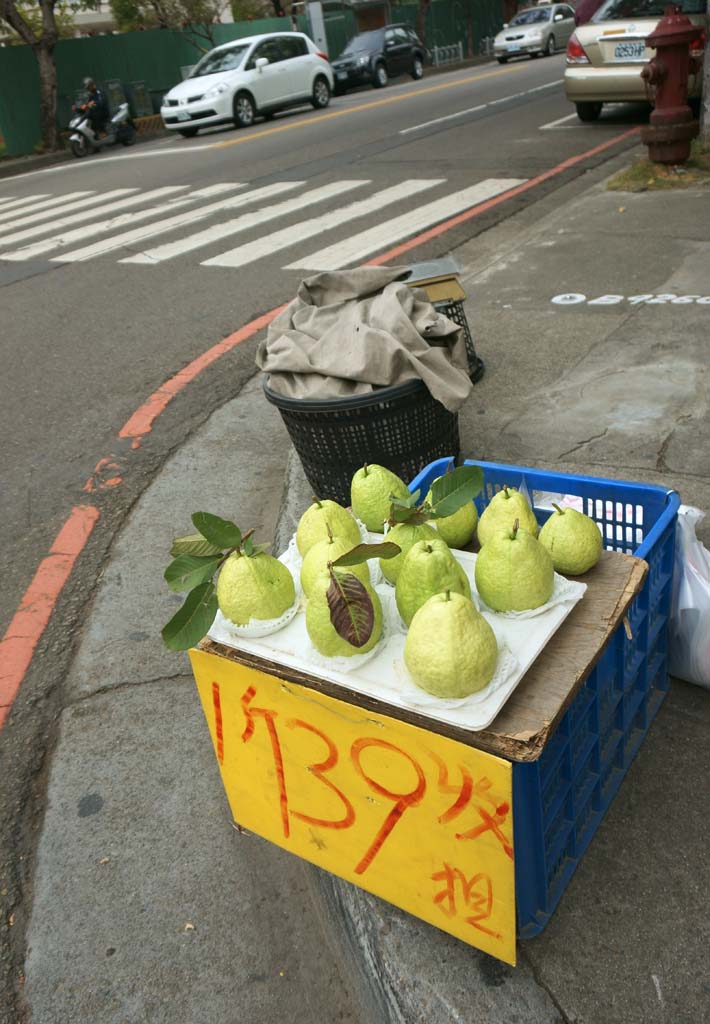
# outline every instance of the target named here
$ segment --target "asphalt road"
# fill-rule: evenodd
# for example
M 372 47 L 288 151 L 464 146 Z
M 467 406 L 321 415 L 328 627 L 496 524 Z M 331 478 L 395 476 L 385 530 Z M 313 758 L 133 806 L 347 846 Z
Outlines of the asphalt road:
M 474 204 L 482 182 L 484 198 L 514 180 L 523 182 L 625 130 L 635 113 L 615 110 L 596 125 L 579 125 L 562 93 L 563 56 L 541 61 L 483 65 L 414 82 L 402 79 L 382 91 L 368 90 L 334 99 L 328 111 L 298 110 L 243 131 L 215 130 L 188 141 L 175 137 L 0 181 L 0 273 L 3 364 L 0 425 L 5 440 L 0 505 L 5 541 L 0 552 L 0 631 L 2 635 L 37 565 L 99 459 L 116 452 L 118 430 L 147 395 L 197 355 L 256 316 L 292 296 L 300 278 L 318 266 L 329 266 L 359 250 L 333 251 L 331 247 L 379 226 L 350 263 L 362 262 L 413 232 L 406 222 L 414 210 L 433 206 L 422 228 Z M 151 436 L 150 455 L 159 459 L 253 372 L 253 342 L 237 349 L 177 397 Z M 407 259 L 442 253 L 565 179 L 563 174 L 411 253 Z M 157 220 L 191 214 L 201 219 L 143 238 L 131 238 L 137 229 L 152 230 Z M 221 224 L 251 214 L 238 234 L 209 240 Z M 245 186 L 189 201 L 189 192 L 238 183 Z M 244 202 L 244 208 L 206 210 L 223 200 Z M 230 251 L 233 266 L 203 264 Z M 239 195 L 259 189 L 251 205 Z M 51 262 L 55 258 L 80 257 L 81 262 Z M 447 206 L 446 198 L 462 191 L 463 196 Z M 60 197 L 82 192 L 88 194 L 63 202 Z M 388 225 L 405 216 L 398 232 Z M 129 487 L 116 500 L 131 500 Z M 310 238 L 316 217 L 322 225 Z
M 612 107 L 597 125 L 579 125 L 562 93 L 563 58 L 475 67 L 336 98 L 327 111 L 298 110 L 244 131 L 216 130 L 189 141 L 173 137 L 0 181 L 0 429 L 4 438 L 0 498 L 3 543 L 0 547 L 0 637 L 4 632 L 72 507 L 88 502 L 99 511 L 99 520 L 50 619 L 22 688 L 22 698 L 4 730 L 0 780 L 0 817 L 9 822 L 0 839 L 0 883 L 21 884 L 23 869 L 12 851 L 31 849 L 42 806 L 44 751 L 53 744 L 53 718 L 61 699 L 61 683 L 89 599 L 124 516 L 169 454 L 254 374 L 254 338 L 232 348 L 180 391 L 140 440 L 118 435 L 138 406 L 191 361 L 253 319 L 292 297 L 300 279 L 323 266 L 357 265 L 489 198 L 516 187 L 516 194 L 400 256 L 402 263 L 444 254 L 619 150 L 597 149 L 628 133 L 615 147 L 630 146 L 639 111 Z

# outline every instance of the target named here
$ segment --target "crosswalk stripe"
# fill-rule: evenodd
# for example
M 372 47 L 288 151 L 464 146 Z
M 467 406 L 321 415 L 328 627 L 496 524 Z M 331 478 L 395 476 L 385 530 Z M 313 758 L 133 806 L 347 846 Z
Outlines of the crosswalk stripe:
M 13 211 L 13 219 L 0 224 L 0 243 L 4 232 L 67 214 L 77 209 L 87 209 L 87 199 L 95 194 L 91 192 L 72 193 L 69 197 L 62 197 L 62 201 L 49 207 L 38 211 L 37 207 L 45 207 L 46 203 L 39 203 L 27 209 Z M 98 198 L 102 201 L 115 198 L 138 191 L 136 188 L 124 188 L 113 190 Z
M 291 263 L 283 269 L 335 270 L 356 262 L 377 251 L 387 247 L 464 210 L 523 183 L 527 179 L 487 179 L 474 186 L 453 193 L 387 221 L 382 222 L 376 226 Z
M 266 206 L 224 223 L 211 226 L 203 231 L 180 240 L 166 244 L 119 261 L 125 263 L 154 264 L 210 244 L 227 237 L 260 225 L 283 215 L 288 215 L 312 205 L 369 183 L 369 181 L 358 180 L 356 181 L 338 181 L 315 189 L 271 206 Z
M 51 194 L 35 194 L 35 195 L 20 197 L 4 197 L 0 202 L 3 216 L 11 209 L 15 212 L 18 207 L 30 206 L 35 202 L 53 198 Z
M 387 205 L 409 197 L 443 183 L 446 179 L 431 179 L 427 180 L 408 180 L 373 194 L 367 198 L 288 227 L 207 260 L 201 264 L 205 266 L 239 267 L 281 249 L 292 246 L 314 235 L 370 213 L 379 212 Z
M 144 220 L 193 204 L 197 201 L 243 188 L 243 184 L 217 184 L 192 192 L 188 196 L 172 199 L 167 202 L 136 211 L 132 211 L 112 218 L 83 226 L 42 240 L 13 251 L 2 253 L 0 258 L 9 261 L 22 261 L 36 258 L 58 248 L 84 241 L 101 234 Z
M 44 235 L 57 229 L 92 220 L 99 215 L 126 209 L 134 207 L 152 199 L 164 197 L 174 193 L 183 191 L 190 186 L 165 186 L 151 191 L 130 196 L 77 213 L 72 214 L 44 224 L 31 227 L 4 237 L 0 236 L 0 250 L 7 245 Z M 131 189 L 123 191 L 135 192 L 137 190 Z
M 143 227 L 104 239 L 85 247 L 52 258 L 52 262 L 74 262 L 83 261 L 94 257 L 179 228 L 206 218 L 217 212 L 235 208 L 265 199 L 277 194 L 294 189 L 303 185 L 302 181 L 279 182 L 210 204 L 193 211 L 164 219 Z

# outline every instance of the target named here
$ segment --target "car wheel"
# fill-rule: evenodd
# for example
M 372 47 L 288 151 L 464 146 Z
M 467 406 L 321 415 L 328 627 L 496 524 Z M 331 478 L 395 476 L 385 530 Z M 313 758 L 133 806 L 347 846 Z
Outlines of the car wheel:
M 311 103 L 315 109 L 321 109 L 325 108 L 329 105 L 331 96 L 329 84 L 323 76 L 318 76 L 314 82 Z
M 603 106 L 602 102 L 590 102 L 579 102 L 575 104 L 578 118 L 584 122 L 591 122 L 596 121 L 599 117 Z
M 387 70 L 384 63 L 380 62 L 375 66 L 373 86 L 376 88 L 382 88 L 387 85 L 388 79 Z
M 248 127 L 253 124 L 256 112 L 253 100 L 247 93 L 241 92 L 235 97 L 233 105 L 233 114 L 235 126 L 238 128 Z
M 185 138 L 191 138 L 195 137 L 198 133 L 199 128 L 185 128 L 181 129 L 178 129 L 178 133 Z
M 505 56 L 498 56 L 497 59 L 498 63 L 503 64 L 507 63 L 509 57 Z
M 423 76 L 423 64 L 422 60 L 419 56 L 415 56 L 413 62 L 412 70 L 411 75 L 414 80 L 420 80 Z
M 536 59 L 541 55 L 535 52 L 531 52 L 529 55 L 530 59 Z
M 548 39 L 544 53 L 545 56 L 553 56 L 556 51 L 556 44 L 554 36 L 551 35 Z

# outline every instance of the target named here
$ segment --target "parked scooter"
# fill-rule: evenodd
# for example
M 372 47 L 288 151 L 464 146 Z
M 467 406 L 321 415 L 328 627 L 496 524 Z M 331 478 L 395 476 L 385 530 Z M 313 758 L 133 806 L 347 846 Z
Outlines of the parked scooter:
M 118 144 L 129 146 L 135 142 L 136 130 L 130 115 L 128 104 L 122 102 L 115 115 L 106 123 L 106 136 L 97 136 L 92 127 L 86 104 L 76 107 L 68 126 L 71 133 L 69 141 L 72 152 L 78 159 L 92 152 L 97 152 L 106 147 Z

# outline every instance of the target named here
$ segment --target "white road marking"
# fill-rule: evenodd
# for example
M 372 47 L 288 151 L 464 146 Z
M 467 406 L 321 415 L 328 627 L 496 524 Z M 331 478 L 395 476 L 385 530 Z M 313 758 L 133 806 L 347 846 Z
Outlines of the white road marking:
M 577 120 L 577 112 L 570 114 L 551 122 L 545 124 L 539 127 L 539 130 L 550 130 L 571 120 Z
M 123 198 L 75 213 L 41 225 L 32 227 L 16 232 L 4 237 L 0 236 L 0 248 L 48 233 L 57 229 L 92 220 L 102 214 L 130 208 L 141 204 L 149 200 L 185 190 L 188 186 L 166 186 L 161 188 Z M 137 189 L 124 189 L 111 193 L 106 193 L 103 198 L 109 195 L 130 192 L 137 192 Z
M 196 210 L 164 219 L 143 227 L 104 239 L 86 247 L 69 252 L 53 258 L 53 262 L 76 262 L 83 261 L 116 249 L 132 245 L 145 239 L 168 232 L 211 216 L 212 214 L 262 200 L 277 194 L 291 190 L 304 185 L 301 180 L 291 182 L 280 182 L 209 204 Z
M 304 208 L 370 183 L 364 180 L 334 182 L 279 203 L 261 208 L 229 221 L 209 227 L 203 231 L 174 242 L 170 242 L 163 245 L 120 260 L 121 263 L 153 264 L 167 260 L 270 221 L 282 215 L 287 216 Z
M 16 207 L 11 211 L 0 211 L 0 231 L 4 231 L 58 215 L 85 205 L 87 199 L 96 194 L 92 191 L 79 191 L 60 196 L 56 196 L 37 203 L 28 202 L 20 208 Z M 124 194 L 135 189 L 122 189 L 108 194 L 113 195 Z
M 560 84 L 564 81 L 561 79 L 493 100 L 481 105 L 428 121 L 399 131 L 400 136 L 413 132 L 485 109 L 489 107 L 501 104 L 518 97 L 533 94 Z
M 15 197 L 5 197 L 0 200 L 0 204 L 3 216 L 9 209 L 32 204 L 37 201 L 52 198 L 51 194 L 46 193 L 44 194 L 38 194 L 19 198 Z
M 291 226 L 204 261 L 201 265 L 206 266 L 239 267 L 284 248 L 290 247 L 301 242 L 305 239 L 370 213 L 380 213 L 386 205 L 409 197 L 443 183 L 446 179 L 433 179 L 431 180 L 408 180 L 374 194 L 365 199 Z
M 10 211 L 6 206 L 0 212 L 0 221 L 7 220 L 11 221 L 13 217 L 22 217 L 40 210 L 46 211 L 48 207 L 56 207 L 68 204 L 77 205 L 75 201 L 80 199 L 83 201 L 94 195 L 93 191 L 83 191 L 83 193 L 69 193 L 65 196 L 29 196 L 24 199 L 20 199 L 13 203 Z M 13 225 L 0 223 L 0 230 Z M 52 216 L 53 210 L 47 216 Z M 36 203 L 38 199 L 42 202 Z
M 367 256 L 464 210 L 524 183 L 525 179 L 487 179 L 474 186 L 448 195 L 423 206 L 419 206 L 400 216 L 380 223 L 375 227 L 290 264 L 283 269 L 335 270 L 356 262 Z
M 234 183 L 232 184 L 217 184 L 195 191 L 184 197 L 180 197 L 143 209 L 127 213 L 44 239 L 17 250 L 4 253 L 0 256 L 3 260 L 20 261 L 36 258 L 52 250 L 86 240 L 95 236 L 164 214 L 213 196 L 243 188 L 244 184 Z
M 88 220 L 96 213 L 101 213 L 109 207 L 113 209 L 116 205 L 115 201 L 126 203 L 125 197 L 137 192 L 138 188 L 114 188 L 113 190 L 98 197 L 99 206 L 89 206 L 84 198 L 74 203 L 68 203 L 64 206 L 54 207 L 50 210 L 46 210 L 0 224 L 0 247 L 7 243 L 18 241 L 22 238 L 32 238 L 33 234 L 41 234 L 45 231 L 50 231 L 55 223 L 61 226 L 67 223 L 75 223 L 71 218 L 78 218 L 82 220 Z M 50 223 L 30 228 L 31 233 L 26 236 L 23 232 L 14 229 L 18 227 L 25 227 L 29 224 L 35 224 L 44 219 Z M 102 202 L 111 198 L 111 203 Z M 56 216 L 60 220 L 51 220 Z M 79 207 L 79 214 L 74 212 Z M 4 233 L 11 230 L 10 234 Z

